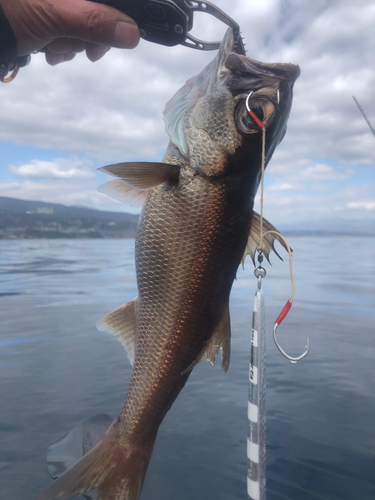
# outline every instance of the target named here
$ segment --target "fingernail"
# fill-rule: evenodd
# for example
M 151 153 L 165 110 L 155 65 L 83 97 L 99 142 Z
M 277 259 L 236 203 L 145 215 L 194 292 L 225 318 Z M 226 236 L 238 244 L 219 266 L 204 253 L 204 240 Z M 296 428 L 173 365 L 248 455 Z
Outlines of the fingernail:
M 49 64 L 53 66 L 61 63 L 65 61 L 66 60 L 65 55 L 59 55 L 51 54 L 51 56 L 48 61 Z
M 88 59 L 92 62 L 95 62 L 102 58 L 108 51 L 110 47 L 97 45 L 98 46 L 92 46 L 91 49 L 86 51 Z
M 65 57 L 65 61 L 64 62 L 70 61 L 75 58 L 76 54 L 77 53 L 69 53 L 71 54 L 67 54 Z
M 115 45 L 119 48 L 133 48 L 137 46 L 139 42 L 139 38 L 140 38 L 138 26 L 133 23 L 120 21 L 116 23 L 115 30 L 115 41 L 114 39 Z

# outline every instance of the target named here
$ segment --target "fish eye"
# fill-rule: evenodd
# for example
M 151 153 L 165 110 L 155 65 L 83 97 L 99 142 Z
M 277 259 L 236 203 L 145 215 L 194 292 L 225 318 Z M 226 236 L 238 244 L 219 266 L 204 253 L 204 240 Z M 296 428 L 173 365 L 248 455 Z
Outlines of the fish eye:
M 259 128 L 254 122 L 247 110 L 245 100 L 241 100 L 237 105 L 235 109 L 235 120 L 237 128 L 240 133 L 251 134 L 259 132 Z M 249 101 L 249 106 L 251 110 L 264 125 L 268 126 L 271 124 L 275 110 L 275 106 L 269 99 L 263 98 L 256 98 Z

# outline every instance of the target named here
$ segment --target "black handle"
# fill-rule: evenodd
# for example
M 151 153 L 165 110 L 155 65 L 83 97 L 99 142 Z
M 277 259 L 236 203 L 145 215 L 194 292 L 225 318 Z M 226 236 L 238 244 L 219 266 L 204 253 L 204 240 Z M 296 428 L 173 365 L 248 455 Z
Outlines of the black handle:
M 183 0 L 90 0 L 113 7 L 133 18 L 137 23 L 141 33 L 141 37 L 148 41 L 167 46 L 174 46 L 185 42 L 188 32 L 192 29 L 193 19 L 191 7 Z

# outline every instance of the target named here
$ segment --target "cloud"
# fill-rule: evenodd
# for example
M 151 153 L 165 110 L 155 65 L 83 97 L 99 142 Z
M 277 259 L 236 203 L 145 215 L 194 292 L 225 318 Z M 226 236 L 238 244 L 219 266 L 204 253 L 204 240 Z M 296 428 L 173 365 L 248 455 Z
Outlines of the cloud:
M 71 63 L 51 68 L 46 65 L 41 54 L 33 56 L 31 64 L 21 71 L 13 85 L 3 90 L 1 139 L 44 147 L 121 161 L 131 158 L 144 159 L 161 156 L 168 140 L 163 127 L 162 112 L 165 104 L 187 79 L 201 70 L 212 58 L 215 53 L 203 53 L 182 47 L 167 48 L 141 41 L 140 47 L 132 51 L 111 50 L 103 59 L 93 65 L 81 54 Z M 299 159 L 305 157 L 332 157 L 346 163 L 374 164 L 374 156 L 369 153 L 373 138 L 366 124 L 356 108 L 351 96 L 355 94 L 372 117 L 375 113 L 375 107 L 371 97 L 375 82 L 372 56 L 375 52 L 373 29 L 375 22 L 374 9 L 369 0 L 352 6 L 348 1 L 316 2 L 312 6 L 298 0 L 291 0 L 287 3 L 276 0 L 246 3 L 236 0 L 230 6 L 223 0 L 216 3 L 239 21 L 248 44 L 249 56 L 266 61 L 288 61 L 300 63 L 302 73 L 295 87 L 295 100 L 286 141 L 290 144 L 293 136 L 293 157 Z M 223 24 L 207 15 L 197 16 L 196 34 L 204 38 L 214 39 L 223 33 Z
M 352 202 L 348 203 L 348 208 L 351 209 L 370 210 L 375 210 L 375 200 L 367 200 L 369 201 Z
M 374 125 L 375 121 L 375 102 L 372 95 L 375 84 L 375 68 L 373 62 L 375 51 L 375 4 L 370 0 L 337 0 L 308 2 L 300 0 L 255 0 L 251 2 L 216 0 L 216 4 L 240 23 L 250 57 L 269 62 L 291 62 L 300 64 L 301 74 L 295 85 L 293 106 L 286 136 L 277 149 L 266 171 L 266 180 L 270 179 L 268 206 L 276 220 L 288 217 L 314 216 L 317 212 L 327 214 L 340 210 L 345 214 L 360 214 L 362 210 L 354 205 L 364 203 L 363 207 L 372 206 L 374 187 L 375 149 L 374 137 L 352 99 L 354 94 Z M 200 72 L 215 54 L 181 47 L 168 48 L 142 41 L 134 51 L 112 50 L 100 61 L 92 65 L 81 53 L 72 62 L 49 68 L 42 54 L 33 55 L 30 65 L 22 69 L 13 84 L 2 87 L 2 99 L 0 140 L 58 152 L 55 157 L 75 155 L 78 163 L 69 166 L 54 162 L 44 166 L 35 156 L 23 161 L 11 160 L 14 178 L 39 179 L 39 183 L 22 182 L 12 189 L 14 196 L 42 196 L 52 201 L 54 196 L 71 203 L 80 202 L 100 207 L 124 207 L 109 200 L 104 202 L 101 194 L 96 194 L 96 178 L 84 177 L 91 170 L 84 157 L 103 164 L 134 160 L 161 160 L 168 141 L 161 113 L 166 103 L 188 78 Z M 196 16 L 194 35 L 209 40 L 221 39 L 225 28 L 216 18 L 202 14 Z M 349 182 L 356 182 L 362 194 L 348 191 Z M 363 214 L 373 214 L 373 209 L 362 208 Z M 63 177 L 72 174 L 70 183 Z M 48 182 L 48 189 L 44 191 L 43 182 Z
M 344 180 L 349 178 L 355 172 L 352 170 L 345 169 L 345 171 L 340 171 L 328 165 L 324 164 L 317 164 L 308 167 L 302 171 L 298 175 L 298 180 L 307 182 L 329 180 Z
M 266 218 L 271 222 L 277 226 L 281 224 L 317 219 L 329 219 L 339 212 L 341 217 L 352 219 L 373 219 L 375 206 L 371 185 L 363 184 L 355 186 L 350 186 L 337 191 L 329 191 L 313 192 L 306 194 L 302 188 L 295 192 L 277 190 L 278 184 L 265 188 L 264 197 L 264 213 Z M 258 193 L 255 202 L 255 210 L 259 212 L 260 208 L 260 197 Z
M 0 136 L 2 140 L 34 145 L 41 148 L 57 149 L 70 153 L 84 153 L 91 157 L 114 159 L 121 160 L 138 157 L 146 158 L 160 153 L 167 143 L 162 117 L 162 111 L 164 104 L 174 91 L 172 83 L 151 61 L 141 63 L 133 54 L 127 59 L 128 52 L 115 51 L 107 56 L 106 61 L 98 62 L 97 73 L 92 73 L 93 65 L 84 59 L 72 61 L 68 73 L 61 67 L 49 68 L 44 62 L 41 55 L 35 55 L 31 64 L 25 71 L 17 86 L 4 92 L 2 107 L 4 112 Z M 38 72 L 44 73 L 45 77 L 41 82 Z M 98 74 L 103 74 L 106 78 L 98 78 Z M 75 74 L 73 79 L 67 74 Z
M 18 177 L 33 178 L 44 178 L 46 179 L 51 178 L 60 179 L 81 178 L 85 179 L 95 177 L 95 173 L 87 169 L 89 166 L 79 159 L 68 159 L 58 158 L 53 161 L 32 160 L 28 163 L 23 164 L 18 167 L 10 165 L 9 169 L 12 174 Z
M 281 182 L 282 183 L 278 183 L 274 184 L 268 188 L 268 190 L 270 193 L 275 192 L 280 193 L 278 192 L 285 191 L 294 190 L 299 188 L 296 184 Z

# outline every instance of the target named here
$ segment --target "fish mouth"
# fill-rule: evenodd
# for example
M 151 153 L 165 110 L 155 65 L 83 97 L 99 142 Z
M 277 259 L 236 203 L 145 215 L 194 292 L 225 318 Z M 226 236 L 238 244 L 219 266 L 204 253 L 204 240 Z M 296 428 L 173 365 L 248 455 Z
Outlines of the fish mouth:
M 219 66 L 224 64 L 226 57 L 231 53 L 235 53 L 240 56 L 246 56 L 246 51 L 245 51 L 243 43 L 239 43 L 239 39 L 242 35 L 235 36 L 232 28 L 228 28 L 220 45 L 218 54 L 216 58 L 218 60 Z
M 218 80 L 225 80 L 228 72 L 239 75 L 246 78 L 247 76 L 258 77 L 263 80 L 263 86 L 266 85 L 274 84 L 281 79 L 288 81 L 292 86 L 300 74 L 300 69 L 298 65 L 287 63 L 264 63 L 247 57 L 242 44 L 238 44 L 234 35 L 231 27 L 227 31 L 221 44 L 217 58 L 218 64 Z
M 234 73 L 240 73 L 263 77 L 263 79 L 267 80 L 271 78 L 279 80 L 281 79 L 288 81 L 293 84 L 300 74 L 300 69 L 298 65 L 287 63 L 266 63 L 251 59 L 246 56 L 238 54 L 232 51 L 228 55 L 224 61 L 225 67 Z

